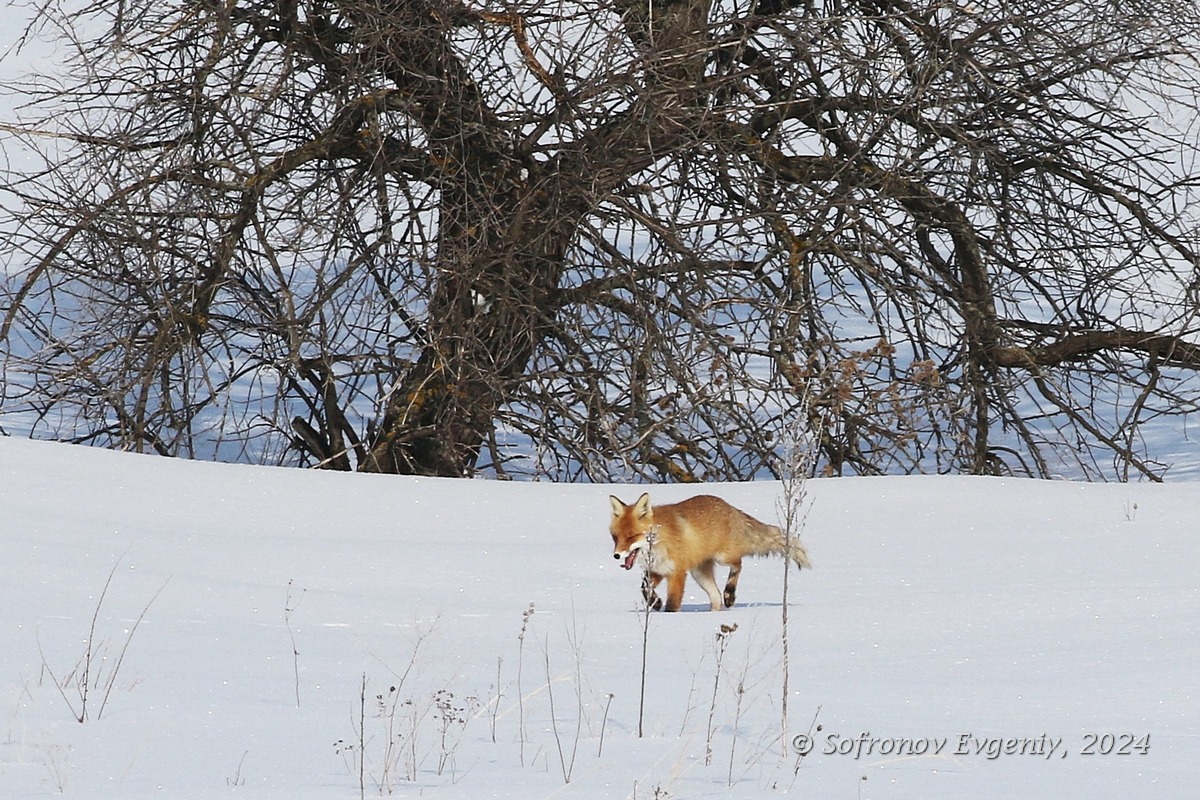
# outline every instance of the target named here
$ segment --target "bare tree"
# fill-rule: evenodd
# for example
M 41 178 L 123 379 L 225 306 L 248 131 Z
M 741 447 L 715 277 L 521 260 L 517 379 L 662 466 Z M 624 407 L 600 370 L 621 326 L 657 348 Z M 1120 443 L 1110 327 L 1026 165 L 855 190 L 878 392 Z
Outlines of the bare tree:
M 6 426 L 39 435 L 161 453 L 416 474 L 543 473 L 560 478 L 734 479 L 773 474 L 780 436 L 808 387 L 825 473 L 952 471 L 1161 478 L 1164 469 L 1138 436 L 1142 423 L 1196 408 L 1197 180 L 1197 6 L 1185 0 L 1131 0 L 1122 3 L 863 0 L 612 0 L 606 3 L 341 0 L 133 0 L 83 3 L 40 6 L 27 36 L 54 37 L 75 55 L 58 78 L 9 87 L 27 102 L 8 139 L 42 159 L 6 174 L 7 269 L 0 329 Z

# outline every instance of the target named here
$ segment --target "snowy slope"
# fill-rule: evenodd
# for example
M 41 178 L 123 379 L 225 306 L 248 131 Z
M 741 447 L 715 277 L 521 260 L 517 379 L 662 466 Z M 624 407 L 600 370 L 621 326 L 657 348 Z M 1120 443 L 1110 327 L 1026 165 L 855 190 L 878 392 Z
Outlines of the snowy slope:
M 831 798 L 1184 798 L 1200 783 L 1200 580 L 1200 485 L 1099 485 L 943 477 L 819 480 L 808 485 L 814 501 L 804 536 L 817 568 L 790 576 L 789 721 L 782 723 L 781 561 L 753 561 L 742 575 L 738 608 L 713 614 L 692 582 L 683 614 L 642 616 L 638 610 L 638 576 L 617 568 L 606 531 L 610 490 L 630 501 L 644 488 L 489 483 L 321 473 L 175 461 L 0 437 L 0 798 L 348 798 L 385 795 L 442 798 L 800 797 Z M 773 522 L 777 484 L 704 487 Z M 644 632 L 648 660 L 643 737 L 637 737 Z M 661 487 L 651 493 L 660 502 L 692 494 L 684 487 Z M 799 760 L 789 740 L 810 734 L 813 750 Z

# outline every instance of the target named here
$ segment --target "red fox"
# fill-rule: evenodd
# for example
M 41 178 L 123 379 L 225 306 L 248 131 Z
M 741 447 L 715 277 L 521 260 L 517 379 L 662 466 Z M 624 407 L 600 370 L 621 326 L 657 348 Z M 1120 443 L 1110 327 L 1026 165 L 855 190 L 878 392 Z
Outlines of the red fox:
M 627 571 L 640 561 L 648 570 L 642 591 L 649 607 L 660 610 L 663 605 L 655 590 L 663 578 L 667 580 L 666 611 L 677 611 L 681 605 L 686 576 L 689 572 L 709 597 L 712 611 L 733 606 L 743 557 L 747 555 L 786 555 L 801 568 L 812 568 L 806 550 L 798 540 L 788 543 L 778 527 L 765 524 L 714 496 L 701 495 L 676 503 L 652 508 L 648 494 L 644 494 L 631 506 L 610 495 L 612 511 L 610 530 L 614 544 L 614 556 Z M 730 570 L 723 596 L 718 590 L 713 571 L 715 563 L 729 566 Z

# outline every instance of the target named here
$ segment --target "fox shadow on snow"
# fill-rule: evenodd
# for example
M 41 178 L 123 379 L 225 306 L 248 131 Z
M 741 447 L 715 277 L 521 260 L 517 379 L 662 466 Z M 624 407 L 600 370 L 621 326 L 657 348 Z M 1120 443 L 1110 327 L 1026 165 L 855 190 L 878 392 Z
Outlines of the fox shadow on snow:
M 656 611 L 650 612 L 656 616 L 669 616 L 673 613 L 710 613 L 710 607 L 709 603 L 685 603 L 675 612 Z M 774 602 L 760 601 L 758 602 L 739 602 L 731 608 L 726 608 L 721 611 L 735 611 L 743 609 L 760 608 L 773 608 L 777 609 L 782 607 L 782 602 Z M 629 613 L 641 614 L 645 613 L 645 608 L 635 608 Z M 788 603 L 789 607 L 799 606 L 799 603 Z M 714 613 L 719 614 L 723 612 L 719 611 Z

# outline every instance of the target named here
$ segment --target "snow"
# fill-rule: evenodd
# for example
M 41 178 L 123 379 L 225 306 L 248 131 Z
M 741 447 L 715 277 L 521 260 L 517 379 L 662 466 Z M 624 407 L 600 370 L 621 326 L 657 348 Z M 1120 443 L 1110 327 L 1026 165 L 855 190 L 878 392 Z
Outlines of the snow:
M 7 798 L 350 798 L 386 795 L 439 798 L 674 798 L 794 796 L 829 798 L 1191 798 L 1200 779 L 1199 485 L 1093 484 L 931 476 L 814 480 L 804 536 L 816 568 L 790 575 L 788 656 L 781 644 L 782 560 L 748 561 L 735 609 L 709 613 L 703 592 L 690 580 L 683 614 L 641 614 L 637 576 L 613 562 L 607 528 L 609 492 L 631 501 L 645 488 L 395 478 L 180 461 L 0 437 L 0 796 Z M 767 522 L 775 520 L 778 483 L 704 486 Z M 637 736 L 644 633 L 647 659 L 643 736 Z M 694 489 L 650 486 L 657 503 L 688 496 Z M 780 708 L 785 667 L 791 688 L 786 726 Z M 813 750 L 799 759 L 790 740 L 810 735 Z

